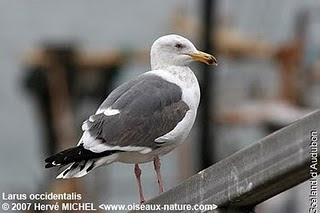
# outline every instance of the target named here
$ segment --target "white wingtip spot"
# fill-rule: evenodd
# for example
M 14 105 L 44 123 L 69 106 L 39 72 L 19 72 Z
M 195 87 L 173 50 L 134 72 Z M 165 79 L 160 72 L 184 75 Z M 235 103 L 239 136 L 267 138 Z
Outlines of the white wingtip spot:
M 115 115 L 120 113 L 120 111 L 116 109 L 112 109 L 111 107 L 107 109 L 104 111 L 104 113 L 106 116 L 110 116 Z
M 112 107 L 110 107 L 106 109 L 98 109 L 96 112 L 96 114 L 99 114 L 104 113 L 104 115 L 109 116 L 115 115 L 120 113 L 121 112 L 117 109 L 113 109 Z
M 53 160 L 52 165 L 57 166 L 61 165 L 62 164 L 58 164 L 54 161 Z

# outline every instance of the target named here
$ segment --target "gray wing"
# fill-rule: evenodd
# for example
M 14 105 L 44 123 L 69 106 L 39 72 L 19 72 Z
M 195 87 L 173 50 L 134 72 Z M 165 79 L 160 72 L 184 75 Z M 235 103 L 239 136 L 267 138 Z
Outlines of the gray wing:
M 171 131 L 184 117 L 189 108 L 187 104 L 181 100 L 182 92 L 180 87 L 163 79 L 158 76 L 149 74 L 143 75 L 134 80 L 128 82 L 115 89 L 107 98 L 98 109 L 99 114 L 93 115 L 86 121 L 83 130 L 89 132 L 91 137 L 99 143 L 113 147 L 145 147 L 153 149 L 159 147 L 154 140 L 159 137 Z M 119 110 L 118 114 L 108 116 L 103 113 L 103 110 L 110 108 Z

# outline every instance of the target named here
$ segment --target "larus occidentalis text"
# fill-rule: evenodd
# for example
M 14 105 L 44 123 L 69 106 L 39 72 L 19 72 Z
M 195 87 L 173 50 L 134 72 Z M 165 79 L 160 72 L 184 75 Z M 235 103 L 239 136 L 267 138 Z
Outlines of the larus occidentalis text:
M 151 70 L 124 84 L 113 90 L 97 110 L 95 114 L 90 116 L 82 125 L 83 134 L 77 146 L 60 152 L 46 159 L 46 168 L 57 166 L 65 166 L 64 171 L 56 178 L 73 178 L 82 177 L 98 167 L 116 162 L 129 163 L 135 164 L 134 170 L 139 186 L 140 201 L 144 203 L 144 198 L 140 179 L 141 171 L 138 164 L 154 161 L 154 167 L 157 173 L 159 192 L 163 192 L 163 186 L 160 171 L 160 162 L 159 157 L 164 155 L 171 151 L 184 141 L 191 129 L 195 120 L 200 98 L 200 91 L 198 82 L 196 77 L 188 65 L 191 61 L 199 61 L 211 65 L 217 65 L 216 59 L 211 55 L 197 50 L 189 40 L 179 35 L 167 35 L 159 38 L 154 42 L 151 48 Z

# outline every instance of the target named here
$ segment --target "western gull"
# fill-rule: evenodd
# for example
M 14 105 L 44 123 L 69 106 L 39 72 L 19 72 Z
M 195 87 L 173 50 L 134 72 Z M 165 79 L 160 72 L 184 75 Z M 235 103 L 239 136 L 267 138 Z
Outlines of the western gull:
M 196 116 L 200 98 L 200 88 L 196 77 L 188 65 L 192 61 L 199 61 L 211 65 L 217 65 L 216 59 L 211 55 L 197 50 L 189 40 L 179 35 L 166 35 L 156 39 L 151 48 L 151 70 L 123 84 L 111 92 L 95 113 L 88 118 L 82 125 L 83 134 L 77 146 L 65 150 L 45 159 L 46 167 L 63 166 L 65 170 L 58 175 L 57 179 L 75 178 L 82 177 L 98 167 L 116 162 L 135 164 L 134 170 L 138 185 L 141 204 L 145 201 L 140 177 L 141 173 L 139 164 L 153 161 L 158 181 L 159 193 L 164 192 L 160 170 L 160 157 L 171 151 L 184 141 L 193 126 Z

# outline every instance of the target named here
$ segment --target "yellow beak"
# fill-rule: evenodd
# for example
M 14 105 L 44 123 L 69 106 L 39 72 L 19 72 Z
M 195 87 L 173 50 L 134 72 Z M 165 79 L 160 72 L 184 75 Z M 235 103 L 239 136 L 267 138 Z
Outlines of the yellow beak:
M 204 52 L 199 51 L 196 53 L 190 54 L 190 56 L 191 56 L 193 60 L 198 61 L 199 61 L 208 65 L 213 65 L 217 66 L 218 64 L 218 63 L 215 57 L 209 54 Z

